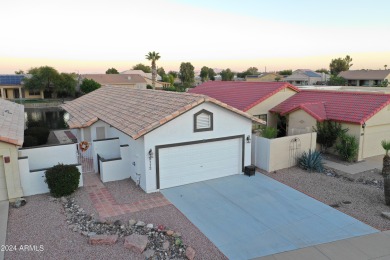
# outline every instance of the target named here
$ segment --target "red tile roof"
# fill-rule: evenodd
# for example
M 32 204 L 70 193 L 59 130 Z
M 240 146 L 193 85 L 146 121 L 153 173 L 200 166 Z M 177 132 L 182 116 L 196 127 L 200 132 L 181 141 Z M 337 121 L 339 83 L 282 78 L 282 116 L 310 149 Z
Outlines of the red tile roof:
M 369 119 L 386 106 L 390 104 L 390 94 L 355 92 L 325 91 L 311 90 L 304 90 L 286 100 L 269 111 L 279 113 L 283 115 L 290 113 L 299 109 L 302 109 L 311 115 L 319 121 L 328 120 L 351 123 L 362 124 Z
M 265 124 L 265 122 L 253 117 L 248 114 L 214 99 L 203 95 L 153 90 L 145 90 L 135 89 L 119 86 L 108 86 L 94 91 L 62 106 L 71 115 L 68 124 L 70 128 L 82 128 L 87 127 L 100 120 L 105 122 L 135 139 L 140 137 L 202 103 L 206 102 L 210 102 L 227 109 L 261 124 Z
M 285 82 L 245 82 L 223 81 L 209 81 L 187 91 L 191 93 L 203 94 L 218 100 L 243 111 L 247 111 L 258 104 L 285 88 L 289 88 L 297 92 L 300 90 L 294 86 Z
M 25 124 L 24 111 L 24 106 L 0 98 L 0 141 L 16 145 L 21 146 L 23 145 L 24 137 L 24 128 Z

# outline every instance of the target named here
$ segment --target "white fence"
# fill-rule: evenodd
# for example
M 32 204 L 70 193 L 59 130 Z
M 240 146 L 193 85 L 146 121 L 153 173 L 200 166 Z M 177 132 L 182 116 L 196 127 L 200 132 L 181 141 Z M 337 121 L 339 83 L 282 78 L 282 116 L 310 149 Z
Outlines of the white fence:
M 45 182 L 44 174 L 47 169 L 61 163 L 63 164 L 76 165 L 80 172 L 82 173 L 81 165 L 78 164 L 77 157 L 77 148 L 76 144 L 68 144 L 64 145 L 48 146 L 28 148 L 23 148 L 19 150 L 19 169 L 22 187 L 24 196 L 28 196 L 32 195 L 41 194 L 49 192 L 48 186 Z M 81 173 L 80 180 L 79 187 L 83 186 L 83 175 Z
M 119 138 L 108 138 L 110 139 L 98 140 L 94 140 L 91 148 L 93 149 L 94 165 L 95 172 L 99 171 L 98 167 L 98 163 L 97 156 L 99 153 L 99 156 L 107 160 L 111 159 L 120 158 L 121 156 Z
M 130 178 L 130 169 L 131 165 L 130 160 L 130 149 L 128 145 L 123 145 L 125 146 L 120 146 L 120 152 L 119 157 L 113 158 L 105 158 L 99 154 L 99 160 L 98 162 L 99 166 L 100 178 L 102 182 L 105 182 L 121 180 L 128 178 Z
M 315 132 L 305 134 L 282 137 L 283 138 L 268 139 L 253 135 L 252 138 L 252 164 L 265 171 L 270 172 L 285 168 L 291 167 L 296 165 L 296 160 L 304 151 L 308 151 L 309 149 L 316 150 L 316 141 L 317 133 Z

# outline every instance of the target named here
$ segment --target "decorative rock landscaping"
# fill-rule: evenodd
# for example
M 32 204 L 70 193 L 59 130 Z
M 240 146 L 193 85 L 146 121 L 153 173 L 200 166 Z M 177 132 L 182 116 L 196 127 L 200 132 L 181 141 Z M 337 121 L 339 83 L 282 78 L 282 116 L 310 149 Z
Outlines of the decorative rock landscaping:
M 93 214 L 89 215 L 84 210 L 75 203 L 75 199 L 62 197 L 60 201 L 64 207 L 68 226 L 72 231 L 77 232 L 84 236 L 88 237 L 88 243 L 91 245 L 112 245 L 118 241 L 123 241 L 125 248 L 142 255 L 147 259 L 194 259 L 196 250 L 183 244 L 180 233 L 168 229 L 161 225 L 156 226 L 150 223 L 149 224 L 131 219 L 125 224 L 118 220 L 113 222 L 102 220 L 96 220 Z

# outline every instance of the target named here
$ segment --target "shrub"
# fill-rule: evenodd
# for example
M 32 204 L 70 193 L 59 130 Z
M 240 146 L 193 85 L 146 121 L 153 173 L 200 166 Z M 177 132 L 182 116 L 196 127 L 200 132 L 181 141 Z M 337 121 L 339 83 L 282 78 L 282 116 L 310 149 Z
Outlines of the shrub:
M 277 133 L 278 133 L 277 129 L 272 127 L 265 127 L 261 129 L 261 136 L 268 139 L 273 139 L 277 137 Z
M 359 145 L 357 139 L 353 136 L 345 133 L 340 136 L 339 141 L 336 145 L 336 148 L 335 146 L 337 152 L 342 158 L 343 159 L 350 162 L 356 159 L 359 149 Z
M 300 158 L 298 158 L 298 166 L 303 169 L 312 172 L 314 171 L 321 172 L 324 170 L 323 165 L 321 153 L 317 151 L 312 151 L 311 149 L 307 152 L 303 152 Z
M 26 129 L 24 133 L 25 136 L 30 136 L 35 137 L 38 143 L 37 145 L 42 145 L 47 143 L 47 140 L 50 132 L 48 128 L 44 127 L 31 127 L 27 129 Z
M 28 147 L 37 146 L 38 144 L 38 142 L 36 138 L 32 136 L 28 135 L 26 136 L 24 136 L 23 148 L 24 147 Z
M 317 133 L 317 141 L 321 146 L 321 150 L 324 152 L 329 148 L 333 146 L 339 136 L 348 131 L 348 129 L 342 129 L 342 127 L 340 123 L 335 122 L 327 120 L 322 122 L 317 122 L 317 127 L 312 129 Z
M 27 124 L 28 128 L 35 127 L 45 127 L 45 125 L 44 121 L 40 120 L 38 121 L 28 121 Z
M 100 88 L 101 86 L 102 85 L 92 79 L 90 79 L 84 78 L 80 86 L 81 91 L 86 94 L 91 92 L 95 90 Z
M 67 165 L 59 164 L 45 171 L 45 181 L 48 185 L 50 192 L 52 196 L 57 197 L 66 196 L 71 194 L 78 188 L 79 184 L 80 177 L 80 173 L 76 166 L 72 165 Z
M 149 85 L 148 83 L 147 88 L 148 89 L 153 89 L 152 85 Z

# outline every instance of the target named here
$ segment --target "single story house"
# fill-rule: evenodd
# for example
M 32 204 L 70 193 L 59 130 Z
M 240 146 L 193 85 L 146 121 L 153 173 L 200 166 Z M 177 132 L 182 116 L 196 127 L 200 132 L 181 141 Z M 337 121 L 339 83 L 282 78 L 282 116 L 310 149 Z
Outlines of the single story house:
M 27 76 L 25 75 L 16 75 L 12 74 L 14 75 L 0 75 L 0 98 L 13 100 L 14 99 L 20 99 L 18 98 L 27 99 L 43 99 L 44 97 L 44 91 L 42 90 L 28 90 L 23 87 L 23 78 Z
M 252 122 L 265 123 L 255 118 L 246 113 L 207 96 L 194 94 L 149 90 L 132 89 L 118 86 L 108 86 L 99 89 L 66 104 L 62 107 L 71 115 L 68 124 L 73 130 L 79 141 L 93 142 L 96 147 L 105 140 L 118 139 L 118 146 L 128 148 L 128 152 L 119 154 L 119 159 L 126 161 L 127 176 L 139 183 L 140 187 L 147 192 L 154 192 L 162 189 L 215 178 L 242 173 L 245 165 L 251 165 L 251 136 Z
M 147 81 L 141 76 L 139 75 L 111 74 L 83 74 L 85 75 L 81 75 L 81 80 L 85 79 L 91 79 L 97 82 L 103 86 L 124 86 L 129 88 L 142 89 L 146 89 L 147 85 Z
M 18 161 L 18 148 L 23 145 L 24 137 L 24 107 L 20 105 L 0 98 L 0 201 L 7 200 L 12 200 L 23 196 L 23 192 L 21 186 Z
M 141 76 L 146 80 L 147 84 L 148 85 L 152 86 L 152 73 L 146 73 L 141 70 L 127 70 L 122 72 L 119 74 L 133 75 L 137 75 Z M 169 82 L 163 82 L 161 76 L 157 74 L 156 76 L 155 87 L 156 89 L 160 89 L 171 86 Z
M 252 82 L 275 82 L 277 78 L 282 79 L 283 77 L 276 73 L 271 72 L 269 73 L 264 73 L 257 75 L 248 75 L 245 77 L 245 81 Z
M 320 82 L 325 82 L 329 80 L 329 75 L 328 75 L 324 73 L 318 73 L 313 71 L 309 69 L 299 69 L 291 73 L 293 74 L 282 79 L 282 81 L 287 82 L 291 84 L 299 86 L 304 85 L 312 85 L 317 84 Z
M 341 72 L 338 76 L 343 78 L 348 82 L 346 82 L 348 86 L 365 86 L 370 87 L 377 86 L 381 85 L 382 82 L 386 80 L 390 82 L 390 70 L 348 70 L 350 71 L 345 71 Z
M 287 121 L 287 129 L 288 135 L 292 135 L 312 132 L 317 123 L 325 120 L 329 120 L 341 123 L 342 127 L 349 129 L 348 133 L 356 137 L 358 141 L 359 145 L 358 161 L 365 159 L 363 158 L 385 154 L 380 142 L 385 139 L 390 141 L 390 95 L 386 94 L 363 92 L 352 92 L 317 90 L 303 90 L 271 109 L 270 111 L 286 117 Z
M 209 96 L 247 113 L 266 122 L 267 126 L 276 127 L 278 120 L 278 115 L 269 112 L 270 109 L 299 92 L 299 89 L 289 83 L 281 82 L 244 82 L 222 81 L 217 82 L 213 81 L 209 81 L 189 90 L 188 92 L 205 95 Z

